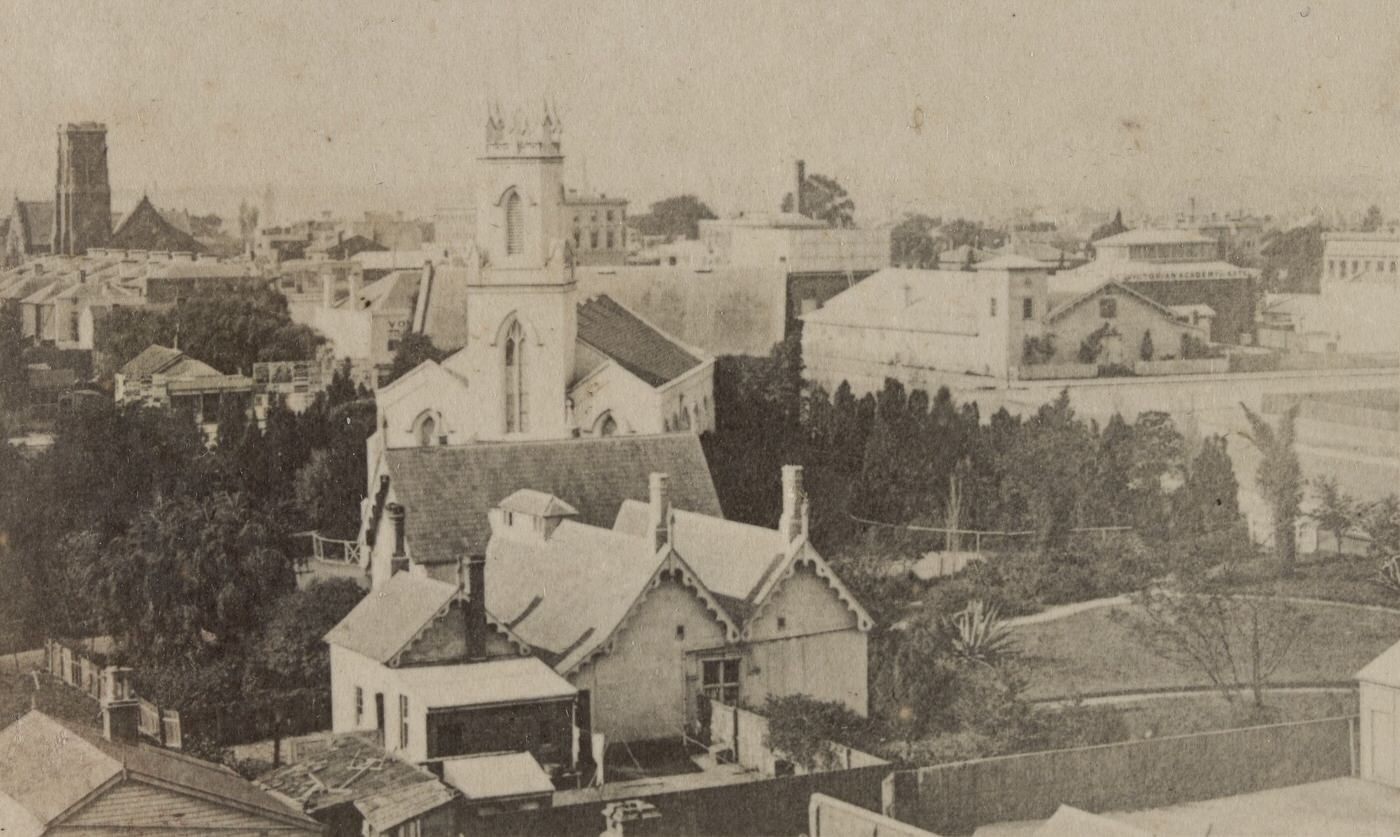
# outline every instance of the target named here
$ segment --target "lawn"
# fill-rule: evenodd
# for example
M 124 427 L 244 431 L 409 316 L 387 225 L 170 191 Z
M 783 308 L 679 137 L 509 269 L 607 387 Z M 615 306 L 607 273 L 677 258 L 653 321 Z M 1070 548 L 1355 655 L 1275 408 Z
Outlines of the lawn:
M 1277 562 L 1272 557 L 1242 565 L 1221 580 L 1220 588 L 1230 591 L 1320 599 L 1400 608 L 1400 596 L 1375 583 L 1380 561 L 1366 556 L 1319 554 L 1298 563 L 1294 575 L 1286 578 L 1277 577 Z
M 1098 608 L 1061 619 L 1018 627 L 1013 632 L 1029 669 L 1030 685 L 1027 694 L 1031 699 L 1209 685 L 1207 678 L 1200 672 L 1157 657 L 1146 648 L 1114 614 L 1121 611 L 1134 619 L 1135 606 Z M 1272 678 L 1277 683 L 1332 683 L 1349 681 L 1366 663 L 1400 639 L 1400 615 L 1324 605 L 1298 605 L 1296 610 L 1314 619 Z
M 1274 693 L 1266 696 L 1266 705 L 1261 711 L 1249 699 L 1229 703 L 1216 693 L 1179 697 L 1144 699 L 1117 705 L 1129 732 L 1129 738 L 1135 740 L 1243 727 L 1263 724 L 1320 719 L 1358 714 L 1358 701 L 1356 693 Z
M 26 712 L 33 706 L 54 716 L 76 722 L 95 725 L 99 722 L 98 702 L 91 697 L 45 674 L 38 675 L 39 690 L 35 691 L 35 678 L 30 672 L 41 663 L 41 657 L 31 653 L 0 657 L 0 728 L 7 726 Z

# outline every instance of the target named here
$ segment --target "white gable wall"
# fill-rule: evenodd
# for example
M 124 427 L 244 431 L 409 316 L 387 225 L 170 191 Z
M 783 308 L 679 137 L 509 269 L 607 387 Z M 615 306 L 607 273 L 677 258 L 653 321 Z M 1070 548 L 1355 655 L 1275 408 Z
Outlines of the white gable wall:
M 858 629 L 856 616 L 822 578 L 809 566 L 800 566 L 777 589 L 750 625 L 741 690 L 743 702 L 760 710 L 767 697 L 803 694 L 822 700 L 841 702 L 862 715 L 868 712 L 867 670 L 868 666 L 867 634 Z

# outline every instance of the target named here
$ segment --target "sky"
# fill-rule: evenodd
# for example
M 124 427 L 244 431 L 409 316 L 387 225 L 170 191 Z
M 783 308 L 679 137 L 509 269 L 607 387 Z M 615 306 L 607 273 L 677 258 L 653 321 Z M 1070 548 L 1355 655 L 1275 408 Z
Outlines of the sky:
M 8 77 L 0 101 L 0 188 L 35 199 L 52 196 L 57 126 L 64 121 L 106 122 L 115 209 L 126 208 L 145 191 L 161 206 L 224 213 L 273 186 L 277 214 L 400 208 L 412 213 L 471 202 L 472 161 L 482 150 L 487 102 L 537 115 L 549 96 L 562 116 L 569 183 L 632 199 L 634 212 L 667 195 L 695 192 L 721 213 L 776 209 L 796 157 L 847 186 L 863 222 L 885 221 L 906 210 L 987 216 L 1025 206 L 1176 210 L 1194 196 L 1203 208 L 1281 210 L 1376 204 L 1400 213 L 1400 4 L 1390 2 L 1244 1 L 988 2 L 523 2 L 49 2 L 7 1 L 0 42 Z

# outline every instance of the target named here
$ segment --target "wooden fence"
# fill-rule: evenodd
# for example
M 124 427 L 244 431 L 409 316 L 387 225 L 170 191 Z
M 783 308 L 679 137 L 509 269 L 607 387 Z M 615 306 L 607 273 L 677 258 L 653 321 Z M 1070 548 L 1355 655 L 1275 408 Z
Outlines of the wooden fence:
M 52 676 L 98 701 L 102 699 L 102 673 L 108 662 L 105 655 L 98 654 L 91 656 L 80 648 L 63 641 L 50 638 L 45 640 L 45 668 Z M 172 709 L 162 709 L 152 702 L 138 697 L 139 707 L 138 728 L 141 734 L 164 746 L 174 749 L 182 749 L 183 739 L 180 713 Z
M 1272 725 L 976 760 L 891 773 L 883 788 L 883 814 L 940 834 L 965 834 L 990 823 L 1049 818 L 1063 804 L 1093 812 L 1148 809 L 1354 775 L 1357 718 L 1353 716 Z

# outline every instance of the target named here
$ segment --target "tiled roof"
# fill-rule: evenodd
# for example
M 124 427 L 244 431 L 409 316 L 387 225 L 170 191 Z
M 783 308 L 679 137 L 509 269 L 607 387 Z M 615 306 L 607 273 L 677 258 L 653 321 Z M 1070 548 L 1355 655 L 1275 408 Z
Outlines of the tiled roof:
M 621 366 L 653 387 L 674 380 L 702 363 L 701 359 L 606 295 L 597 295 L 578 305 L 578 339 L 607 355 Z
M 432 618 L 453 599 L 457 592 L 456 585 L 400 572 L 367 595 L 325 637 L 326 642 L 354 651 L 378 662 L 387 662 L 403 649 Z
M 430 799 L 450 800 L 451 792 L 429 772 L 395 758 L 361 734 L 340 734 L 325 737 L 323 746 L 302 746 L 309 753 L 295 762 L 258 777 L 257 784 L 300 805 L 303 812 L 312 813 L 353 802 L 364 814 L 367 810 L 377 812 L 399 803 L 407 803 L 411 797 L 423 804 L 420 792 Z M 420 808 L 419 814 L 438 806 Z
M 226 768 L 159 748 L 108 741 L 89 728 L 63 723 L 37 711 L 31 711 L 0 732 L 0 795 L 29 813 L 35 821 L 46 825 L 110 780 L 124 773 L 195 792 L 289 823 L 305 827 L 308 833 L 320 833 L 320 825 L 286 806 Z
M 123 376 L 128 379 L 139 379 L 165 371 L 185 356 L 179 350 L 153 344 L 125 364 L 120 371 Z
M 677 506 L 716 516 L 722 513 L 699 439 L 691 433 L 646 436 L 636 435 L 557 440 L 390 449 L 383 455 L 396 500 L 405 507 L 409 552 L 414 561 L 427 563 L 457 561 L 467 549 L 483 551 L 491 536 L 487 513 L 513 492 L 526 487 L 550 494 L 578 508 L 578 521 L 609 528 L 624 500 L 648 496 L 650 473 L 669 473 L 673 501 Z

